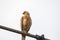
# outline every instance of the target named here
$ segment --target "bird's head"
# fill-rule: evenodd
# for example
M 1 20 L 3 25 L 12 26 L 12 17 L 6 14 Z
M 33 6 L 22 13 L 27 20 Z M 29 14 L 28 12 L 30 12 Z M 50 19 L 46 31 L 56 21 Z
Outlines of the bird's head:
M 28 15 L 29 16 L 30 15 L 28 11 L 24 11 L 23 14 L 24 15 Z

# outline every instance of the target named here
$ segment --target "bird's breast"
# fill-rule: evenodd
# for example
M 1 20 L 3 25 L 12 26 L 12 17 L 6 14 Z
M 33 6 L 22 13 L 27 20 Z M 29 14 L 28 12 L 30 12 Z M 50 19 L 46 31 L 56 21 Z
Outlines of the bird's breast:
M 27 21 L 27 19 L 23 19 L 23 25 L 26 25 Z

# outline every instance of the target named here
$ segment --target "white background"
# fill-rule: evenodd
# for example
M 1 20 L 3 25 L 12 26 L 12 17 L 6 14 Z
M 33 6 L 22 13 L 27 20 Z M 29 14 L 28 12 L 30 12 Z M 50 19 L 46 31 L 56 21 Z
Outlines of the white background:
M 41 35 L 44 34 L 46 38 L 48 38 L 52 40 L 60 40 L 60 30 L 59 32 L 60 28 L 60 0 L 0 0 L 0 25 L 6 26 L 14 29 L 21 30 L 20 27 L 20 20 L 23 12 L 25 11 L 29 11 L 30 14 L 32 19 L 32 25 L 30 30 L 29 33 Z M 0 40 L 21 40 L 21 35 L 15 33 L 0 29 Z M 30 37 L 26 37 L 26 40 L 37 40 L 35 39 Z

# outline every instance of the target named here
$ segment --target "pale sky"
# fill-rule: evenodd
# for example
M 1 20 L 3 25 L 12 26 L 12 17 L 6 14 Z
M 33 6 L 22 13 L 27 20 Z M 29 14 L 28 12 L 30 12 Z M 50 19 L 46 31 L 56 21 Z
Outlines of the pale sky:
M 32 25 L 30 30 L 29 33 L 31 33 L 35 35 L 37 34 L 40 35 L 44 34 L 46 38 L 48 38 L 52 40 L 60 40 L 60 30 L 59 32 L 60 28 L 60 0 L 0 0 L 0 25 L 7 26 L 7 27 L 19 30 L 21 30 L 20 25 L 20 21 L 22 14 L 24 11 L 28 11 L 29 12 L 32 19 Z M 15 33 L 0 29 L 0 40 L 21 40 L 21 35 Z M 35 39 L 30 37 L 26 37 L 26 40 L 37 40 Z

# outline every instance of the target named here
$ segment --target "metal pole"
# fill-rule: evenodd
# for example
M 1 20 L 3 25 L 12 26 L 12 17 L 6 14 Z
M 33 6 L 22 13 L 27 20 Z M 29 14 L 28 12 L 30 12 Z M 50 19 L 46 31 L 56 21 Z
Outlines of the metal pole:
M 22 32 L 21 31 L 10 28 L 0 25 L 0 29 L 3 29 L 9 31 L 20 34 L 24 34 L 22 35 L 26 34 Z M 50 39 L 44 38 L 44 35 L 40 36 L 39 35 L 35 35 L 28 33 L 26 36 L 32 37 L 37 39 L 38 40 L 48 40 Z

